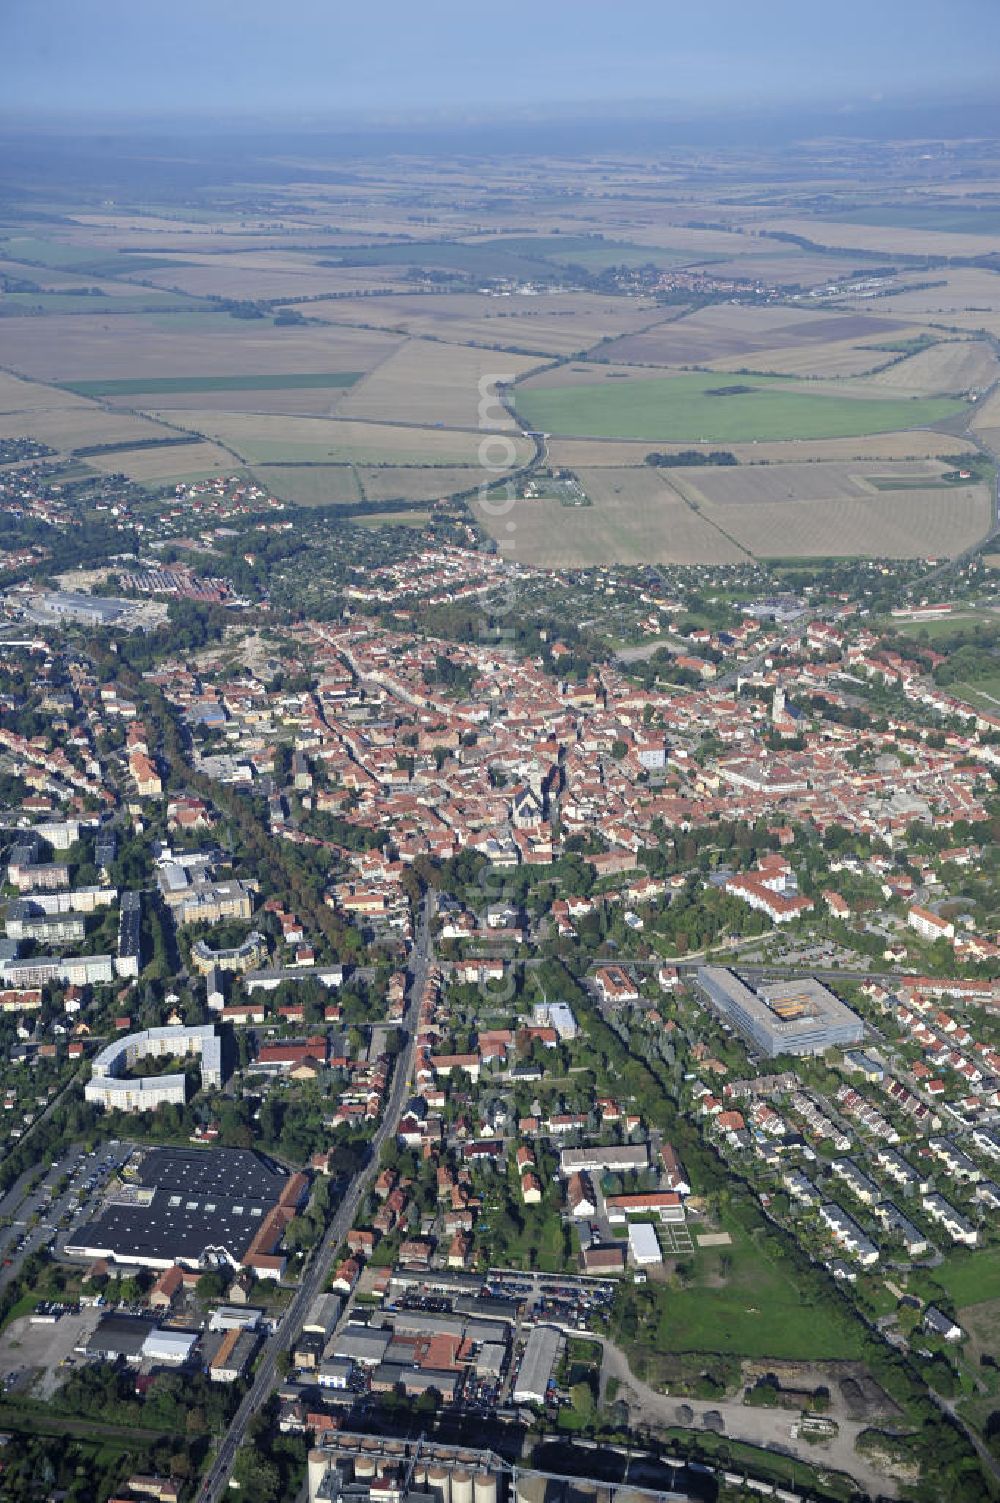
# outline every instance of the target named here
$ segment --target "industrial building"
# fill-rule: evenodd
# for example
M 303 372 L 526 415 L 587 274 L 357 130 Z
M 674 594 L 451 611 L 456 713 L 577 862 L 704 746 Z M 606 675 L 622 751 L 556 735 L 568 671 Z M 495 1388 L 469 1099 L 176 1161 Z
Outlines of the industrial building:
M 308 1457 L 308 1503 L 502 1503 L 509 1497 L 506 1477 L 492 1452 L 448 1445 L 424 1438 L 414 1445 L 398 1440 L 340 1432 L 327 1434 L 322 1447 L 311 1450 Z
M 629 1254 L 634 1264 L 639 1268 L 662 1264 L 662 1255 L 654 1227 L 648 1223 L 634 1223 L 629 1226 L 628 1236 Z
M 248 1150 L 157 1148 L 138 1153 L 125 1167 L 122 1183 L 113 1188 L 94 1218 L 80 1227 L 65 1248 L 67 1256 L 91 1261 L 99 1257 L 118 1264 L 164 1269 L 176 1263 L 193 1269 L 250 1267 L 259 1277 L 280 1277 L 285 1260 L 275 1254 L 285 1229 L 308 1193 L 308 1181 L 303 1174 L 292 1174 L 257 1153 Z
M 549 1384 L 556 1366 L 563 1338 L 561 1333 L 556 1326 L 540 1324 L 532 1328 L 527 1340 L 517 1379 L 513 1387 L 512 1398 L 515 1403 L 527 1403 L 544 1404 Z
M 120 598 L 95 596 L 71 592 L 53 591 L 31 598 L 31 613 L 42 619 L 56 619 L 95 628 L 99 628 L 118 624 L 134 609 L 134 602 Z
M 581 1148 L 563 1149 L 560 1155 L 560 1174 L 565 1177 L 582 1172 L 590 1174 L 620 1173 L 632 1170 L 645 1169 L 649 1167 L 649 1149 L 646 1142 L 632 1145 L 601 1147 L 597 1145 Z
M 766 1056 L 819 1054 L 832 1047 L 847 1048 L 861 1043 L 865 1032 L 862 1020 L 814 977 L 761 984 L 752 989 L 730 970 L 719 966 L 699 967 L 697 978 L 699 986 L 722 1017 L 738 1031 L 749 1045 Z

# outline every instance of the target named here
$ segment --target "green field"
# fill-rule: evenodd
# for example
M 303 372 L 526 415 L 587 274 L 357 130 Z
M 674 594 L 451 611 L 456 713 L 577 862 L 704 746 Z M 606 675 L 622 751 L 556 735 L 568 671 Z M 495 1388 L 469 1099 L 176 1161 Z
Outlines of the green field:
M 959 233 L 993 235 L 1000 233 L 1000 207 L 994 204 L 982 206 L 956 204 L 951 200 L 940 203 L 921 203 L 869 206 L 825 212 L 821 216 L 823 221 L 889 228 L 911 228 L 943 233 Z
M 470 240 L 413 240 L 331 247 L 319 265 L 368 266 L 414 266 L 446 268 L 456 273 L 487 277 L 551 277 L 560 266 L 575 265 L 597 272 L 610 265 L 654 265 L 669 267 L 687 260 L 689 255 L 661 247 L 643 246 L 598 236 L 560 235 L 517 235 Z
M 275 465 L 261 466 L 256 473 L 256 479 L 283 500 L 302 506 L 319 506 L 353 504 L 361 503 L 363 498 L 353 466 L 348 464 L 334 465 L 316 465 L 302 464 L 286 466 Z
M 62 383 L 61 388 L 86 397 L 119 396 L 137 394 L 164 394 L 316 388 L 347 388 L 359 380 L 360 372 L 337 372 L 333 373 L 311 373 L 231 375 L 221 376 L 144 377 L 85 381 Z
M 414 509 L 403 511 L 391 511 L 353 515 L 350 519 L 353 525 L 368 528 L 379 528 L 389 526 L 399 526 L 419 528 L 430 519 L 432 513 L 428 510 Z
M 942 637 L 951 637 L 962 631 L 967 641 L 975 642 L 973 632 L 976 625 L 997 626 L 1000 622 L 1000 617 L 995 612 L 987 611 L 964 610 L 960 608 L 950 615 L 924 620 L 897 620 L 882 618 L 882 626 L 903 635 L 931 642 Z
M 655 1320 L 640 1333 L 639 1344 L 659 1352 L 714 1352 L 754 1357 L 831 1359 L 856 1357 L 861 1351 L 857 1330 L 839 1315 L 836 1302 L 811 1305 L 804 1303 L 787 1265 L 772 1261 L 763 1247 L 733 1226 L 731 1247 L 698 1252 L 695 1262 L 695 1277 L 687 1287 L 677 1290 L 659 1286 Z
M 1000 671 L 996 675 L 978 680 L 973 683 L 957 682 L 949 686 L 949 692 L 978 710 L 1000 715 Z
M 932 1273 L 933 1280 L 945 1289 L 957 1308 L 1000 1299 L 1000 1246 L 967 1252 L 949 1254 Z
M 0 315 L 7 317 L 19 316 L 35 316 L 39 313 L 62 315 L 86 315 L 141 314 L 149 312 L 196 311 L 203 305 L 197 300 L 173 293 L 145 289 L 136 295 L 91 295 L 84 292 L 50 293 L 5 293 L 0 301 Z
M 928 425 L 960 413 L 963 404 L 945 399 L 865 399 L 814 395 L 781 378 L 686 374 L 673 377 L 625 380 L 588 385 L 517 389 L 516 400 L 519 415 L 531 427 L 567 437 L 601 437 L 668 441 L 739 442 L 834 438 L 894 431 Z M 744 390 L 724 395 L 712 395 L 739 387 Z

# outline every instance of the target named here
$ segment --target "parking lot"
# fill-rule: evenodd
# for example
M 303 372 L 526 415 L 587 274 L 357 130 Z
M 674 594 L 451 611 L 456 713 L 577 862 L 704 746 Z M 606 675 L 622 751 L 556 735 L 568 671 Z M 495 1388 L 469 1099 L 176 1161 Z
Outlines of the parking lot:
M 86 1342 L 96 1329 L 101 1313 L 97 1307 L 85 1307 L 75 1314 L 64 1314 L 52 1323 L 33 1323 L 30 1315 L 18 1317 L 0 1335 L 0 1385 L 5 1393 L 31 1391 L 33 1397 L 49 1399 L 74 1365 L 84 1359 L 74 1355 L 74 1349 Z

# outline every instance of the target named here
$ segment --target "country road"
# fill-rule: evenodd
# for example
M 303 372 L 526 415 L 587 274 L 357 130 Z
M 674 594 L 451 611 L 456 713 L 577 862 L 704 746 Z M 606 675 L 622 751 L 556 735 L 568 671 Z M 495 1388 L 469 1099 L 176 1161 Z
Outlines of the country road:
M 425 898 L 408 965 L 408 992 L 402 1024 L 406 1042 L 393 1071 L 390 1093 L 365 1166 L 353 1177 L 334 1217 L 312 1257 L 293 1300 L 267 1344 L 252 1384 L 226 1433 L 198 1494 L 199 1503 L 215 1503 L 227 1485 L 235 1459 L 255 1413 L 265 1404 L 276 1383 L 278 1355 L 291 1347 L 298 1336 L 313 1301 L 322 1290 L 330 1273 L 333 1258 L 353 1223 L 358 1207 L 377 1173 L 380 1153 L 385 1142 L 395 1134 L 406 1103 L 414 1066 L 419 1002 L 432 957 L 430 924 L 433 916 L 433 894 Z

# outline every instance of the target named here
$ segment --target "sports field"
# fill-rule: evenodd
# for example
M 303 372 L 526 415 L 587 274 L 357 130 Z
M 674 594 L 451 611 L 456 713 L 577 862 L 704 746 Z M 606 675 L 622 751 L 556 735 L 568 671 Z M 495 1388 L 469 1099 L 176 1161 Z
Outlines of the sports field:
M 516 408 L 529 426 L 558 435 L 720 443 L 793 439 L 816 439 L 896 431 L 935 423 L 963 411 L 961 402 L 944 399 L 872 399 L 812 395 L 781 379 L 737 376 L 731 380 L 707 374 L 684 374 L 667 378 L 629 379 L 585 385 L 518 388 Z

